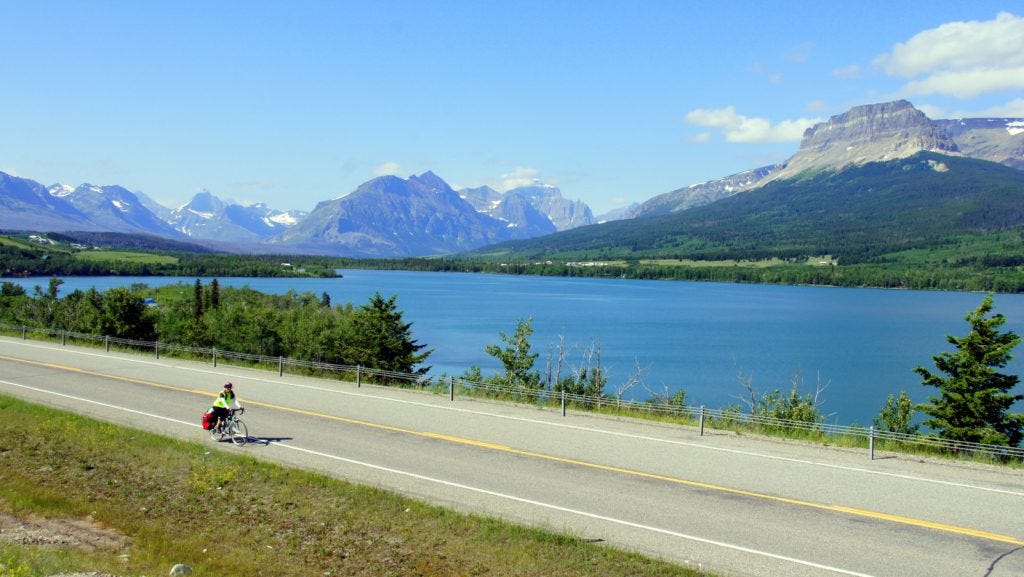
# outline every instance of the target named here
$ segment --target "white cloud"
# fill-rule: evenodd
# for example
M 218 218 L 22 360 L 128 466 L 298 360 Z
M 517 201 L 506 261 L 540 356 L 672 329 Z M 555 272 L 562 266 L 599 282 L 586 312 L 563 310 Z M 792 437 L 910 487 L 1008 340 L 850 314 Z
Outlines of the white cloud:
M 828 104 L 824 100 L 816 99 L 808 102 L 805 106 L 805 110 L 812 112 L 822 112 L 828 110 Z
M 374 167 L 373 172 L 374 176 L 397 175 L 402 174 L 400 165 L 395 162 L 386 162 Z
M 969 70 L 947 71 L 937 72 L 921 80 L 911 81 L 904 85 L 902 93 L 907 96 L 918 96 L 936 94 L 947 94 L 966 101 L 980 95 L 999 91 L 1024 89 L 1024 65 L 1014 68 L 980 68 Z
M 501 175 L 499 180 L 494 187 L 500 192 L 504 192 L 518 187 L 539 185 L 542 182 L 539 177 L 541 172 L 538 169 L 529 167 L 517 167 L 510 172 Z
M 837 78 L 846 79 L 858 78 L 861 76 L 862 72 L 860 65 L 856 64 L 852 64 L 847 66 L 835 69 L 832 71 L 832 75 Z
M 710 140 L 711 133 L 706 131 L 698 134 L 694 135 L 689 138 L 690 142 L 697 143 L 702 143 L 706 142 Z
M 943 94 L 965 99 L 992 92 L 1024 89 L 1024 18 L 1002 11 L 993 20 L 985 21 L 951 22 L 917 34 L 904 43 L 897 43 L 890 52 L 876 57 L 874 64 L 881 67 L 887 74 L 909 80 L 902 91 L 905 95 L 912 96 Z
M 1004 104 L 990 107 L 982 110 L 968 111 L 957 111 L 948 117 L 955 118 L 1024 118 L 1024 98 L 1017 98 Z
M 0 172 L 2 172 L 14 177 L 18 177 L 19 176 L 16 170 L 11 168 L 8 168 L 0 167 Z
M 808 127 L 822 121 L 822 119 L 806 119 L 786 120 L 773 124 L 767 119 L 749 117 L 737 114 L 733 105 L 718 109 L 695 109 L 686 114 L 685 121 L 690 124 L 719 129 L 729 142 L 757 143 L 799 141 Z

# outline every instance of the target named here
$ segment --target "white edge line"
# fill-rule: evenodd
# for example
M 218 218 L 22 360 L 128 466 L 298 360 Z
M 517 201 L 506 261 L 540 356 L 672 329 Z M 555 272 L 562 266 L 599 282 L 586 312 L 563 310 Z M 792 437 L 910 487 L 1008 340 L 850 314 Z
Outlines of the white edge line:
M 874 577 L 871 575 L 852 571 L 741 546 L 695 536 L 569 508 L 479 488 L 374 464 L 286 444 L 275 441 L 275 446 L 393 474 L 504 499 L 638 529 L 662 534 L 700 543 L 828 571 L 853 577 Z M 200 426 L 193 423 L 110 404 L 2 380 L 0 383 L 16 387 L 127 412 L 192 427 Z

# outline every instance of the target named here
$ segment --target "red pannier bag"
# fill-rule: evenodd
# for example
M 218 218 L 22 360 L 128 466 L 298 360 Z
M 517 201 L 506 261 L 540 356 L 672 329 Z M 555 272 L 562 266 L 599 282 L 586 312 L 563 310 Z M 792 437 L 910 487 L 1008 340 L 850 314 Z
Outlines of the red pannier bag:
M 215 421 L 214 414 L 211 412 L 207 412 L 202 415 L 202 426 L 204 430 L 208 430 L 212 429 Z

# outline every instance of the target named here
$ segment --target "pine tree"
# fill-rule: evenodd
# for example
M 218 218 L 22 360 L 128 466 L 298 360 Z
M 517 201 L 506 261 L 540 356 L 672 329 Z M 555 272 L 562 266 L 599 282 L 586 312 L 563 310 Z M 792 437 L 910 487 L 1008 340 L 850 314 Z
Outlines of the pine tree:
M 972 329 L 963 339 L 947 335 L 947 341 L 957 349 L 953 352 L 946 352 L 933 357 L 936 368 L 947 376 L 935 374 L 920 366 L 914 369 L 923 379 L 923 385 L 938 387 L 940 395 L 919 406 L 919 410 L 930 416 L 923 424 L 937 431 L 940 436 L 947 439 L 1001 445 L 1018 446 L 1024 434 L 1024 414 L 1009 413 L 1010 406 L 1024 397 L 1011 392 L 1019 381 L 1018 376 L 999 373 L 996 369 L 1004 367 L 1012 358 L 1011 351 L 1022 339 L 1012 331 L 1000 334 L 999 329 L 1006 321 L 1002 313 L 985 318 L 992 311 L 993 297 L 987 296 L 977 308 L 965 317 Z
M 390 371 L 420 375 L 425 374 L 430 367 L 415 368 L 431 354 L 431 350 L 421 352 L 426 346 L 412 338 L 411 324 L 403 321 L 402 312 L 397 309 L 396 296 L 386 299 L 378 292 L 371 298 L 369 303 L 360 307 L 352 316 L 352 326 L 355 341 L 352 348 L 352 357 L 363 366 Z

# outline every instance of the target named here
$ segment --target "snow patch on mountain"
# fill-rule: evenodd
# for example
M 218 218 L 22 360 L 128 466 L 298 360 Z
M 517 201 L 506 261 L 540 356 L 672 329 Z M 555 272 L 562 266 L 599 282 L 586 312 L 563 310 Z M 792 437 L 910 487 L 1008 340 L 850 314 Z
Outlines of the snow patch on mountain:
M 73 193 L 75 188 L 69 185 L 63 184 L 58 183 L 53 185 L 48 188 L 48 192 L 55 197 L 65 197 Z

